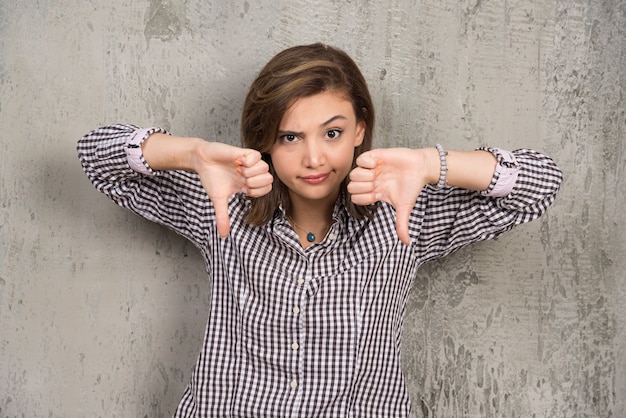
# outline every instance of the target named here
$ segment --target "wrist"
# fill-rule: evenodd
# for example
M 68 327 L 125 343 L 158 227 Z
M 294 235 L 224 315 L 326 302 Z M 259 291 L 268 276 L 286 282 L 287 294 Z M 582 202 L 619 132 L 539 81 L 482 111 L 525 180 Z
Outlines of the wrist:
M 202 139 L 190 137 L 179 137 L 167 135 L 159 133 L 154 133 L 147 138 L 141 145 L 143 155 L 148 164 L 155 170 L 195 170 L 195 150 Z
M 189 138 L 189 158 L 188 156 L 189 165 L 188 170 L 195 172 L 199 172 L 199 171 L 206 160 L 213 154 L 211 151 L 212 143 L 201 138 Z
M 434 185 L 438 184 L 440 178 L 441 168 L 441 163 L 439 153 L 437 149 L 433 147 L 434 148 L 425 148 L 417 150 L 421 156 L 421 164 L 424 169 L 424 177 L 425 183 Z

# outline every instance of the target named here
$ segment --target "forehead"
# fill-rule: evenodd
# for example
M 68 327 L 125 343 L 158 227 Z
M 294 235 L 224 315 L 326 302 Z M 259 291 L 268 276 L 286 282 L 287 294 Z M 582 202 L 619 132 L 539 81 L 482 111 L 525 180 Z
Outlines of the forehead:
M 355 119 L 355 115 L 351 101 L 342 92 L 330 91 L 327 91 L 313 95 L 296 99 L 287 109 L 284 114 L 281 121 L 281 128 L 286 124 L 318 124 L 337 116 L 341 116 L 349 120 Z

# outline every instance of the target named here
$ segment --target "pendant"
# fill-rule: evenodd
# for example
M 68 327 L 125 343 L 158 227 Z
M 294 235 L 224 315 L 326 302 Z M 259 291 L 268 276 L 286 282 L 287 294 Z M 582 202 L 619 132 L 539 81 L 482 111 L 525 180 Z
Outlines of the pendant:
M 311 232 L 310 231 L 307 235 L 307 241 L 310 242 L 314 242 L 315 240 L 315 235 Z

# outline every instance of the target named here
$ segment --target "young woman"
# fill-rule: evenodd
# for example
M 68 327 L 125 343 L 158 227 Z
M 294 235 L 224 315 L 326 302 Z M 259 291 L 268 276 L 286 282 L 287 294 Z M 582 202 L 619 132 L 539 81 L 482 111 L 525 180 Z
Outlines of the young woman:
M 192 138 L 173 137 L 158 128 L 142 129 L 129 125 L 115 125 L 94 130 L 79 141 L 78 149 L 83 167 L 95 187 L 123 206 L 148 219 L 167 226 L 192 241 L 202 252 L 213 288 L 205 341 L 191 379 L 175 417 L 405 417 L 410 415 L 410 401 L 402 375 L 400 357 L 401 330 L 407 297 L 419 266 L 476 241 L 494 238 L 517 225 L 537 218 L 552 204 L 561 182 L 561 173 L 551 158 L 526 148 L 512 152 L 489 148 L 466 152 L 444 150 L 441 146 L 424 149 L 371 149 L 375 113 L 366 83 L 352 59 L 340 50 L 319 44 L 289 48 L 273 58 L 258 75 L 246 97 L 242 120 L 243 148 Z

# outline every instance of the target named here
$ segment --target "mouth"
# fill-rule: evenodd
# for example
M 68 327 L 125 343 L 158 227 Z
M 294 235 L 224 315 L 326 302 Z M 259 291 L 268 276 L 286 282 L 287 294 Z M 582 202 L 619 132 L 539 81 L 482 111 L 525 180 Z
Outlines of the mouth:
M 327 180 L 330 175 L 330 173 L 324 173 L 322 174 L 317 174 L 305 176 L 300 177 L 301 180 L 308 184 L 313 184 L 311 185 L 320 184 Z

